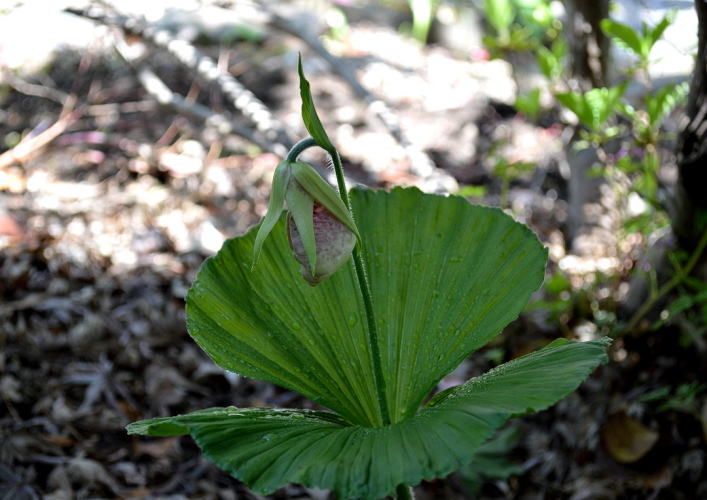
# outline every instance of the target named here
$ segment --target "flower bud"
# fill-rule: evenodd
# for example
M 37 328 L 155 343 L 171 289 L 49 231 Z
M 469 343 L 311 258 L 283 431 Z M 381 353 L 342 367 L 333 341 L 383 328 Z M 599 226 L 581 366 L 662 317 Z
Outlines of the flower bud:
M 310 267 L 307 253 L 300 233 L 293 217 L 289 214 L 287 219 L 289 241 L 295 258 L 301 265 L 301 272 L 305 280 L 311 285 L 315 286 L 339 269 L 349 258 L 356 243 L 356 235 L 318 202 L 314 202 L 313 209 L 313 226 L 316 245 L 316 264 L 313 273 Z
M 359 237 L 358 230 L 348 208 L 330 185 L 307 163 L 285 161 L 278 166 L 274 175 L 272 193 L 267 213 L 260 227 L 254 243 L 253 268 L 256 263 L 264 241 L 279 219 L 282 209 L 286 202 L 288 211 L 287 220 L 288 238 L 296 260 L 302 265 L 302 276 L 312 285 L 318 284 L 337 270 L 348 260 Z

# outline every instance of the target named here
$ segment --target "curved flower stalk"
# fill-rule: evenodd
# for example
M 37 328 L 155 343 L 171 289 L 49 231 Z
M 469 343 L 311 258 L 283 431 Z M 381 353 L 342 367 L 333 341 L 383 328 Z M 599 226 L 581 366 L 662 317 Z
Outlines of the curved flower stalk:
M 297 260 L 302 266 L 301 272 L 306 281 L 313 286 L 320 283 L 347 262 L 353 250 L 359 235 L 356 225 L 348 209 L 336 192 L 309 164 L 285 160 L 278 165 L 273 178 L 272 191 L 267 212 L 258 232 L 254 246 L 253 267 L 255 267 L 264 242 L 274 227 L 286 203 L 288 210 L 288 230 L 290 245 Z

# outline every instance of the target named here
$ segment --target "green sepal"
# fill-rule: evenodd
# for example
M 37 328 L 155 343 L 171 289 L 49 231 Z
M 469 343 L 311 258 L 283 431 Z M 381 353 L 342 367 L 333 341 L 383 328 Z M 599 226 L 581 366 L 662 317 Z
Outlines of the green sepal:
M 288 186 L 291 174 L 290 162 L 286 161 L 282 161 L 277 165 L 273 178 L 270 198 L 267 212 L 260 226 L 254 243 L 252 269 L 256 264 L 264 242 L 277 222 L 283 210 Z
M 357 227 L 350 212 L 338 194 L 334 190 L 316 171 L 313 167 L 306 163 L 300 162 L 296 162 L 292 164 L 292 175 L 299 185 L 315 200 L 322 205 L 334 216 L 340 221 L 360 239 L 360 235 Z
M 313 199 L 302 188 L 297 182 L 292 182 L 287 191 L 286 198 L 289 214 L 293 219 L 302 241 L 309 264 L 312 276 L 316 275 L 316 242 L 313 224 Z
M 316 111 L 313 101 L 310 89 L 310 84 L 304 76 L 300 54 L 298 61 L 298 70 L 300 81 L 300 92 L 302 101 L 301 114 L 307 130 L 311 136 L 321 148 L 334 155 L 336 150 L 329 139 Z

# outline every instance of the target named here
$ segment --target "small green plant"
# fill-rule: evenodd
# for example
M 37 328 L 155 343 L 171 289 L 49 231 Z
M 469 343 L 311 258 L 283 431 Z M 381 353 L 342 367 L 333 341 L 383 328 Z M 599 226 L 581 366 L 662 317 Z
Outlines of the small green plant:
M 517 110 L 525 115 L 533 121 L 537 120 L 542 110 L 541 107 L 541 88 L 534 88 L 526 93 L 518 95 L 514 105 Z
M 507 480 L 510 476 L 522 474 L 523 468 L 521 464 L 509 460 L 508 455 L 520 442 L 522 435 L 520 427 L 511 425 L 502 429 L 491 439 L 478 448 L 474 458 L 473 462 L 461 468 L 459 472 L 468 494 L 473 497 L 477 497 L 485 480 Z
M 377 499 L 395 493 L 398 498 L 410 498 L 409 485 L 446 475 L 471 462 L 476 451 L 508 418 L 547 408 L 571 392 L 606 358 L 607 339 L 581 343 L 560 339 L 538 351 L 509 362 L 463 384 L 441 392 L 423 405 L 440 380 L 472 352 L 485 345 L 516 317 L 543 280 L 547 252 L 530 230 L 498 209 L 471 205 L 461 197 L 426 195 L 416 189 L 394 189 L 390 192 L 362 189 L 346 190 L 340 158 L 318 119 L 300 63 L 301 113 L 311 137 L 297 144 L 275 173 L 270 209 L 262 223 L 247 234 L 227 241 L 219 252 L 204 263 L 186 298 L 188 332 L 216 363 L 227 370 L 274 383 L 312 399 L 331 411 L 255 408 L 210 408 L 179 416 L 143 420 L 128 425 L 128 433 L 155 436 L 191 435 L 209 459 L 259 493 L 268 494 L 289 482 L 334 490 L 339 498 Z M 316 145 L 330 153 L 337 176 L 340 198 L 297 159 L 302 150 Z M 335 272 L 318 275 L 319 265 L 333 252 L 337 255 Z M 336 237 L 328 238 L 326 225 L 336 221 Z M 297 227 L 303 248 L 298 250 L 291 224 Z M 319 224 L 317 210 L 326 210 L 327 224 Z
M 427 42 L 429 33 L 437 6 L 438 0 L 408 0 L 408 3 L 413 16 L 412 33 L 413 37 L 423 44 Z
M 509 162 L 505 157 L 499 157 L 496 161 L 493 168 L 494 175 L 501 180 L 500 198 L 499 203 L 502 208 L 508 206 L 508 196 L 511 182 L 517 179 L 524 174 L 532 172 L 536 168 L 536 164 L 532 162 L 518 161 Z
M 593 148 L 598 161 L 590 173 L 608 178 L 617 198 L 626 201 L 619 208 L 624 233 L 637 232 L 646 236 L 669 225 L 667 210 L 659 194 L 661 165 L 664 155 L 661 149 L 671 137 L 665 130 L 664 122 L 672 110 L 684 102 L 688 91 L 687 83 L 668 85 L 653 91 L 649 70 L 650 55 L 654 46 L 674 19 L 674 13 L 666 15 L 654 28 L 645 25 L 638 31 L 609 19 L 601 21 L 602 30 L 617 44 L 635 53 L 639 57 L 635 63 L 624 70 L 627 79 L 613 87 L 592 89 L 585 92 L 565 91 L 570 86 L 565 70 L 565 49 L 559 45 L 550 49 L 539 47 L 537 53 L 538 63 L 543 73 L 550 79 L 556 101 L 563 107 L 575 114 L 579 122 L 578 133 L 572 145 L 575 150 Z M 641 103 L 629 104 L 624 96 L 629 81 L 635 80 L 634 75 L 639 75 L 647 90 Z
M 661 139 L 661 126 L 665 119 L 674 108 L 683 103 L 687 96 L 689 86 L 686 81 L 680 84 L 667 85 L 653 93 L 647 93 L 644 99 L 646 107 L 637 110 L 625 103 L 619 110 L 632 120 L 633 137 L 637 146 L 642 147 L 657 145 Z
M 621 98 L 627 86 L 627 81 L 619 85 L 609 88 L 595 88 L 585 92 L 570 92 L 554 94 L 557 101 L 576 115 L 579 121 L 586 129 L 581 129 L 581 137 L 585 142 L 578 144 L 577 147 L 586 147 L 590 144 L 602 144 L 619 133 L 620 129 L 616 126 L 607 126 L 607 122 L 615 115 L 621 104 Z
M 562 77 L 565 72 L 565 68 L 567 53 L 567 46 L 565 41 L 560 38 L 556 38 L 552 43 L 549 48 L 542 45 L 537 47 L 536 52 L 536 60 L 541 71 L 546 78 L 552 82 L 556 82 Z
M 698 421 L 701 420 L 701 416 L 696 408 L 699 402 L 698 396 L 707 389 L 707 384 L 695 382 L 690 382 L 681 384 L 672 390 L 670 386 L 665 386 L 642 395 L 638 400 L 639 402 L 657 404 L 656 412 L 673 411 L 678 411 L 688 413 L 694 415 Z
M 650 54 L 655 44 L 662 36 L 665 31 L 675 19 L 675 12 L 669 12 L 655 27 L 649 27 L 646 23 L 642 23 L 640 32 L 628 26 L 609 19 L 605 19 L 601 21 L 601 27 L 604 32 L 615 40 L 618 45 L 631 51 L 639 57 L 639 62 L 638 67 L 643 69 L 648 66 Z
M 535 50 L 544 40 L 552 40 L 556 37 L 561 25 L 554 16 L 547 0 L 484 0 L 483 7 L 484 15 L 491 29 L 489 34 L 483 38 L 484 45 L 496 56 L 504 52 Z

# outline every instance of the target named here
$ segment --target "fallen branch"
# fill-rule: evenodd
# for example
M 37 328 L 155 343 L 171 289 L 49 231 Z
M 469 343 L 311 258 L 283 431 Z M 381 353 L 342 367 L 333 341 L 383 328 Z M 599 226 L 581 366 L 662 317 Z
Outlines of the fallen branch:
M 256 145 L 262 149 L 280 155 L 278 144 L 270 142 L 265 138 L 259 137 L 248 128 L 236 123 L 226 115 L 221 113 L 214 113 L 210 108 L 195 102 L 190 101 L 173 91 L 149 68 L 145 66 L 139 66 L 139 59 L 123 41 L 117 41 L 116 49 L 121 57 L 133 68 L 140 83 L 151 96 L 160 104 L 171 108 L 178 112 L 203 120 L 207 126 L 211 126 L 220 134 L 224 136 L 231 134 L 237 135 Z
M 267 150 L 284 156 L 291 146 L 292 141 L 264 103 L 229 73 L 223 70 L 210 58 L 202 53 L 187 41 L 176 39 L 169 31 L 149 26 L 144 20 L 115 13 L 110 13 L 103 9 L 92 7 L 88 9 L 67 8 L 66 12 L 97 21 L 103 24 L 116 26 L 127 33 L 139 36 L 157 46 L 166 50 L 185 66 L 193 70 L 205 80 L 216 84 L 229 97 L 234 108 L 243 114 L 268 141 L 273 143 Z M 172 106 L 182 106 L 175 101 Z M 195 112 L 202 115 L 202 108 Z
M 0 170 L 15 163 L 23 162 L 30 156 L 38 151 L 60 135 L 71 125 L 77 121 L 83 114 L 83 110 L 76 110 L 64 114 L 52 125 L 47 129 L 36 135 L 26 138 L 14 147 L 0 155 Z
M 69 98 L 69 94 L 54 88 L 30 83 L 17 76 L 6 68 L 0 68 L 0 75 L 3 81 L 18 92 L 22 94 L 47 99 L 65 106 Z

